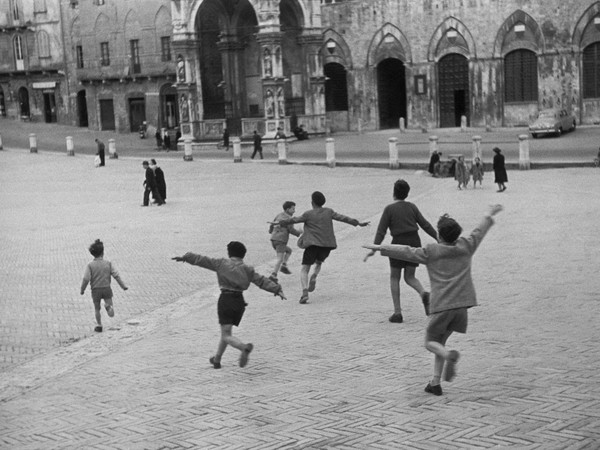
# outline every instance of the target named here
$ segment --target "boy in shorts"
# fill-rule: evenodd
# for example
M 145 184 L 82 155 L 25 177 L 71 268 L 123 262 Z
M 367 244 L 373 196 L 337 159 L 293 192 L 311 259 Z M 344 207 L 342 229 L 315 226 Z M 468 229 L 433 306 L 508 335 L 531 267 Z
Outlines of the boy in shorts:
M 228 345 L 232 346 L 240 350 L 239 366 L 244 367 L 248 364 L 249 355 L 253 349 L 253 343 L 245 344 L 240 340 L 232 335 L 233 326 L 239 326 L 247 305 L 244 300 L 243 293 L 253 283 L 262 289 L 275 294 L 285 299 L 281 286 L 265 277 L 256 273 L 253 267 L 245 264 L 243 260 L 246 254 L 246 247 L 241 242 L 233 241 L 227 245 L 228 258 L 213 258 L 189 252 L 182 256 L 172 258 L 173 260 L 199 266 L 216 272 L 221 294 L 218 300 L 218 316 L 221 329 L 221 335 L 216 354 L 208 360 L 216 370 L 221 368 L 221 358 Z
M 423 248 L 415 248 L 404 245 L 368 245 L 364 247 L 377 251 L 381 251 L 381 255 L 426 264 L 430 278 L 431 290 L 429 311 L 430 317 L 426 332 L 425 347 L 435 355 L 433 377 L 425 388 L 425 392 L 435 395 L 443 395 L 440 382 L 445 364 L 444 381 L 452 381 L 456 374 L 456 364 L 460 356 L 457 350 L 448 350 L 445 346 L 447 339 L 453 332 L 466 333 L 468 321 L 467 309 L 477 305 L 475 290 L 471 274 L 472 257 L 486 234 L 494 222 L 492 217 L 504 209 L 501 205 L 493 205 L 477 227 L 471 233 L 469 237 L 459 238 L 462 230 L 459 224 L 447 215 L 440 217 L 437 226 L 440 243 L 430 244 Z
M 123 290 L 127 290 L 128 288 L 121 279 L 119 274 L 110 261 L 104 260 L 104 244 L 97 238 L 94 243 L 90 245 L 89 251 L 95 259 L 86 266 L 81 287 L 81 295 L 84 295 L 88 282 L 90 285 L 95 311 L 96 324 L 94 332 L 102 332 L 103 328 L 101 318 L 101 301 L 104 300 L 105 308 L 108 315 L 111 319 L 114 315 L 113 300 L 113 293 L 111 287 L 111 276 L 116 280 Z
M 299 304 L 307 304 L 309 297 L 309 292 L 315 291 L 317 277 L 320 272 L 322 264 L 333 249 L 337 248 L 333 225 L 333 220 L 344 222 L 354 226 L 366 227 L 370 222 L 362 222 L 338 213 L 329 208 L 322 207 L 326 201 L 325 197 L 320 191 L 314 191 L 311 197 L 312 209 L 305 212 L 300 216 L 282 220 L 278 223 L 281 227 L 295 223 L 305 223 L 302 237 L 304 252 L 302 262 L 301 276 L 302 294 Z M 315 266 L 313 273 L 309 280 L 310 267 L 314 264 Z
M 277 224 L 282 220 L 291 218 L 295 212 L 295 203 L 291 201 L 286 201 L 283 205 L 283 212 L 279 213 L 269 227 L 270 238 L 272 245 L 276 252 L 277 257 L 277 261 L 269 279 L 277 283 L 278 282 L 277 275 L 279 271 L 285 274 L 291 273 L 287 266 L 287 262 L 293 250 L 287 245 L 289 240 L 289 235 L 292 234 L 296 236 L 300 236 L 301 232 L 295 229 L 293 224 L 282 226 Z

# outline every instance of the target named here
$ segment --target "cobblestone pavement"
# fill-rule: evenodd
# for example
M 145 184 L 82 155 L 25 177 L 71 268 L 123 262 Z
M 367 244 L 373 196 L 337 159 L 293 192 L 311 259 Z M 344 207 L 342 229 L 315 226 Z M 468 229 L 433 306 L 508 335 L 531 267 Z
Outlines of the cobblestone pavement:
M 463 448 L 592 449 L 600 448 L 600 350 L 597 330 L 600 292 L 597 217 L 600 204 L 600 171 L 591 168 L 509 171 L 508 191 L 498 195 L 488 173 L 482 189 L 458 191 L 451 179 L 433 179 L 415 171 L 280 165 L 247 160 L 240 164 L 211 160 L 158 159 L 168 178 L 168 203 L 163 207 L 140 208 L 143 174 L 140 157 L 108 160 L 105 168 L 94 169 L 91 156 L 5 150 L 0 153 L 0 354 L 0 449 L 143 449 L 200 448 L 279 449 L 384 448 L 446 449 Z M 433 223 L 442 212 L 449 212 L 469 231 L 491 203 L 502 202 L 506 208 L 478 251 L 473 268 L 480 306 L 471 310 L 468 334 L 452 336 L 449 344 L 462 352 L 456 381 L 444 384 L 444 395 L 438 398 L 422 392 L 431 372 L 432 357 L 422 346 L 426 321 L 417 294 L 402 284 L 405 324 L 391 324 L 387 260 L 378 256 L 363 264 L 361 245 L 372 240 L 381 209 L 391 201 L 392 183 L 401 176 L 413 187 L 409 197 Z M 328 207 L 374 224 L 369 228 L 336 225 L 339 247 L 327 260 L 309 305 L 298 305 L 300 249 L 291 256 L 292 275 L 280 277 L 289 300 L 282 301 L 254 287 L 246 293 L 249 308 L 236 334 L 256 346 L 246 369 L 237 368 L 237 351 L 228 349 L 220 371 L 207 364 L 218 340 L 215 306 L 217 291 L 215 274 L 169 260 L 188 250 L 224 256 L 227 241 L 239 239 L 249 247 L 246 260 L 268 275 L 274 256 L 268 240 L 267 225 L 285 200 L 296 200 L 299 212 L 309 208 L 309 194 L 318 188 L 326 194 Z M 89 294 L 79 296 L 80 277 L 90 257 L 86 247 L 97 237 L 105 240 L 106 258 L 114 262 L 131 289 L 125 293 L 114 283 L 116 315 L 102 334 L 93 334 L 93 309 Z M 424 267 L 416 274 L 428 286 Z

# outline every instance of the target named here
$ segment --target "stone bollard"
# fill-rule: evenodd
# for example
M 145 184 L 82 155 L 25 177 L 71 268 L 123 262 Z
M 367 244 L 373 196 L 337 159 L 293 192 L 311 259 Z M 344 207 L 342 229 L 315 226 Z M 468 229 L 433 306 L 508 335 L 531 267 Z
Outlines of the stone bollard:
M 278 163 L 281 164 L 287 164 L 287 147 L 286 140 L 284 139 L 278 139 L 276 143 L 278 154 Z
M 467 120 L 466 116 L 462 115 L 461 118 L 461 131 L 464 132 L 466 131 L 467 127 Z
M 327 138 L 326 141 L 326 159 L 328 167 L 333 168 L 335 168 L 336 163 L 335 158 L 335 143 L 333 138 Z
M 399 167 L 398 150 L 398 145 L 397 147 L 398 139 L 395 137 L 391 137 L 393 138 L 389 138 L 389 165 L 390 169 L 398 169 Z
M 405 118 L 404 117 L 400 117 L 399 122 L 399 129 L 400 133 L 404 133 L 406 130 L 405 122 Z
M 519 170 L 530 170 L 529 144 L 528 135 L 523 134 L 518 136 L 519 142 Z
M 30 134 L 29 135 L 29 139 L 30 153 L 36 153 L 38 152 L 37 145 L 37 141 L 36 134 L 32 133 Z
M 193 161 L 192 148 L 192 139 L 188 137 L 187 137 L 185 138 L 184 139 L 184 155 L 183 157 L 184 161 Z
M 3 150 L 3 145 L 1 132 L 0 134 L 0 150 Z
M 360 136 L 363 132 L 362 119 L 360 118 L 358 118 L 357 123 L 357 127 L 358 133 Z
M 108 144 L 109 158 L 112 159 L 118 159 L 118 155 L 116 151 L 116 146 L 115 139 L 112 139 L 112 138 L 108 140 Z
M 66 138 L 66 142 L 67 156 L 74 156 L 75 154 L 74 150 L 73 137 L 71 136 L 67 136 Z
M 435 152 L 433 151 L 438 151 L 438 137 L 434 135 L 433 135 L 429 137 L 429 154 L 430 156 Z
M 480 160 L 484 160 L 482 159 L 481 146 L 481 140 L 482 140 L 481 136 L 472 136 L 473 157 L 473 161 L 477 156 Z
M 234 163 L 237 163 L 242 162 L 241 141 L 239 137 L 234 137 L 232 141 L 233 143 L 233 149 Z

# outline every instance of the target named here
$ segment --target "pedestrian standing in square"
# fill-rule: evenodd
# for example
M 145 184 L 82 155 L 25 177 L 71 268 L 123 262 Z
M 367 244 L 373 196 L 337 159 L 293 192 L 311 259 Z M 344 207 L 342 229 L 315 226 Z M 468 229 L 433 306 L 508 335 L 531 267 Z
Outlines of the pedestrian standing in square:
M 105 166 L 105 145 L 100 139 L 96 138 L 95 141 L 97 144 L 97 154 L 100 158 L 100 167 Z
M 254 158 L 257 153 L 260 155 L 260 159 L 263 159 L 262 146 L 262 137 L 258 134 L 256 130 L 254 130 L 253 137 L 253 152 L 251 156 L 251 159 L 255 159 Z
M 145 179 L 143 183 L 144 187 L 144 191 L 143 202 L 142 206 L 146 207 L 149 206 L 149 199 L 151 192 L 159 207 L 164 204 L 164 202 L 157 188 L 156 179 L 154 172 L 150 167 L 148 161 L 143 161 L 142 165 L 145 170 Z

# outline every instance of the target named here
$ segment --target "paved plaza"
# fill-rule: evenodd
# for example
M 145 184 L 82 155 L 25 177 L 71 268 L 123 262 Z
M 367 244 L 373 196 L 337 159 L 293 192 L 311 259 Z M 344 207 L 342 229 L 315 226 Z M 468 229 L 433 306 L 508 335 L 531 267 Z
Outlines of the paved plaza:
M 459 449 L 468 448 L 563 449 L 600 449 L 600 347 L 598 343 L 600 240 L 597 223 L 600 206 L 600 170 L 587 167 L 509 172 L 508 191 L 498 194 L 490 172 L 485 175 L 483 189 L 457 191 L 454 180 L 431 178 L 419 171 L 306 165 L 277 165 L 275 158 L 236 164 L 226 160 L 196 158 L 192 161 L 141 150 L 94 169 L 92 154 L 32 153 L 7 147 L 0 154 L 0 379 L 0 449 Z M 431 376 L 433 356 L 422 347 L 426 320 L 418 295 L 402 283 L 403 325 L 387 322 L 392 310 L 387 259 L 377 256 L 364 263 L 361 245 L 372 241 L 382 208 L 392 201 L 392 182 L 403 177 L 412 185 L 409 197 L 432 223 L 445 211 L 453 215 L 469 233 L 492 202 L 506 206 L 475 256 L 473 270 L 480 306 L 471 310 L 468 334 L 451 336 L 449 345 L 462 353 L 455 382 L 443 383 L 444 395 L 438 398 L 422 391 Z M 327 260 L 309 304 L 299 305 L 301 252 L 293 241 L 292 275 L 279 275 L 287 298 L 285 302 L 253 286 L 245 294 L 249 306 L 236 335 L 256 346 L 245 369 L 237 367 L 237 350 L 227 349 L 221 370 L 214 370 L 207 360 L 214 353 L 219 335 L 216 313 L 218 291 L 215 273 L 171 261 L 171 257 L 190 251 L 224 257 L 227 241 L 242 240 L 248 248 L 246 260 L 267 276 L 274 262 L 267 224 L 280 210 L 284 200 L 295 200 L 298 213 L 310 208 L 310 193 L 321 189 L 333 210 L 373 224 L 365 229 L 336 223 L 338 247 Z M 105 257 L 113 262 L 130 288 L 125 292 L 114 282 L 116 316 L 110 321 L 104 314 L 105 333 L 94 333 L 93 307 L 89 294 L 78 294 L 84 268 L 91 258 L 86 248 L 98 237 L 105 242 Z M 156 157 L 167 178 L 167 205 L 142 208 L 142 160 Z M 416 275 L 428 286 L 426 270 L 420 266 Z

